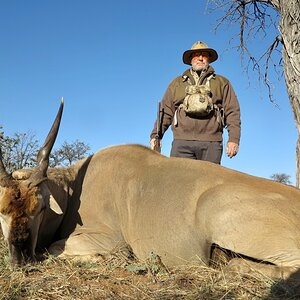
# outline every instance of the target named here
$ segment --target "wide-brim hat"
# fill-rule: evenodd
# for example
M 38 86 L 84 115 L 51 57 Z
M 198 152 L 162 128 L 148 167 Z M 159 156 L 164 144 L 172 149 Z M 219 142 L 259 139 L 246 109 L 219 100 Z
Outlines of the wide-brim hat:
M 201 51 L 205 51 L 209 53 L 209 58 L 210 64 L 218 59 L 218 55 L 216 51 L 213 49 L 208 47 L 208 45 L 203 42 L 199 41 L 198 41 L 192 45 L 191 49 L 184 52 L 183 55 L 183 62 L 186 64 L 191 65 L 192 54 Z

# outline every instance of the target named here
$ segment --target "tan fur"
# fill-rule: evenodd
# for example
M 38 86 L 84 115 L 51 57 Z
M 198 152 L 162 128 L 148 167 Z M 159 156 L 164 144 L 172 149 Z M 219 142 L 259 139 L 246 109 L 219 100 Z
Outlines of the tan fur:
M 300 267 L 300 191 L 295 188 L 227 169 L 212 163 L 175 158 L 167 158 L 140 146 L 124 145 L 105 149 L 95 154 L 87 166 L 83 183 L 80 189 L 80 202 L 79 213 L 81 222 L 69 238 L 62 243 L 61 252 L 65 255 L 101 254 L 106 253 L 121 241 L 125 241 L 140 259 L 146 259 L 151 250 L 161 256 L 163 262 L 168 265 L 174 265 L 199 262 L 209 263 L 211 250 L 213 244 L 245 257 L 252 258 L 257 261 L 270 262 L 270 266 L 263 269 L 282 268 L 288 270 Z
M 36 187 L 30 189 L 27 187 L 14 181 L 10 188 L 5 188 L 4 193 L 0 202 L 0 212 L 4 215 L 8 215 L 11 219 L 11 226 L 9 238 L 11 243 L 15 243 L 24 241 L 28 238 L 29 234 L 28 229 L 29 216 L 33 214 L 38 202 L 36 197 L 37 189 Z
M 3 214 L 8 214 L 15 218 L 23 215 L 24 213 L 29 215 L 33 213 L 37 205 L 37 200 L 36 195 L 37 191 L 37 187 L 31 188 L 26 187 L 15 182 L 12 187 L 5 188 L 0 204 L 0 212 Z
M 300 268 L 300 190 L 292 187 L 232 170 L 207 162 L 176 158 L 167 158 L 141 146 L 133 145 L 126 145 L 106 148 L 66 169 L 49 169 L 48 174 L 48 181 L 40 183 L 36 192 L 27 193 L 20 180 L 20 189 L 25 204 L 15 211 L 20 213 L 27 212 L 19 217 L 19 225 L 22 230 L 23 218 L 31 211 L 35 212 L 35 206 L 40 207 L 31 196 L 37 193 L 45 207 L 42 220 L 33 225 L 39 228 L 37 246 L 48 247 L 48 251 L 58 255 L 105 255 L 121 243 L 126 243 L 138 258 L 144 260 L 153 252 L 161 257 L 162 262 L 168 266 L 197 263 L 210 263 L 213 246 L 251 261 L 251 267 L 273 274 L 282 272 L 286 275 Z M 13 199 L 15 192 L 5 190 L 6 197 L 0 198 L 1 213 L 9 213 L 6 195 Z M 59 214 L 52 210 L 49 204 L 50 194 L 56 200 Z

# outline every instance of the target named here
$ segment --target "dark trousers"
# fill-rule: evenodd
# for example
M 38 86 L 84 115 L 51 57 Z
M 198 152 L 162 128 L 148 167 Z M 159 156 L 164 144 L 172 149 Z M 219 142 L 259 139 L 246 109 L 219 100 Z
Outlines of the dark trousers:
M 177 140 L 173 140 L 172 144 L 171 155 L 173 157 L 178 157 L 189 158 L 199 160 L 203 160 L 212 162 L 220 165 L 223 150 L 223 146 L 222 142 L 205 142 L 199 141 Z

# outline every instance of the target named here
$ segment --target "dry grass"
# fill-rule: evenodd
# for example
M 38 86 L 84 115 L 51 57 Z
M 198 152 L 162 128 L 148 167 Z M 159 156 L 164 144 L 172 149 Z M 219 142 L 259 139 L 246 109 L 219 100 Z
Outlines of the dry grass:
M 51 257 L 40 263 L 12 270 L 8 262 L 7 250 L 1 235 L 0 240 L 0 299 L 6 300 L 29 299 L 71 299 L 89 300 L 96 299 L 157 299 L 161 300 L 168 299 L 212 299 L 263 299 L 267 300 L 280 299 L 300 299 L 300 293 L 297 294 L 297 290 L 284 282 L 276 282 L 260 276 L 242 276 L 238 274 L 233 274 L 225 276 L 222 270 L 215 270 L 211 268 L 197 266 L 164 270 L 155 265 L 147 264 L 143 265 L 126 257 L 119 252 L 102 261 L 98 260 L 93 262 L 69 260 L 64 260 Z

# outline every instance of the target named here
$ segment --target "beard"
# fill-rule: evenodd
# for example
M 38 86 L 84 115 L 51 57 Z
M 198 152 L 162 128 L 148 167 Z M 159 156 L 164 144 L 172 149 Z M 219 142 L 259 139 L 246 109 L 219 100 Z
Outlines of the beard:
M 192 69 L 197 72 L 201 72 L 207 70 L 209 64 L 207 63 L 209 62 L 206 62 L 198 60 L 194 60 L 190 63 L 192 64 Z

